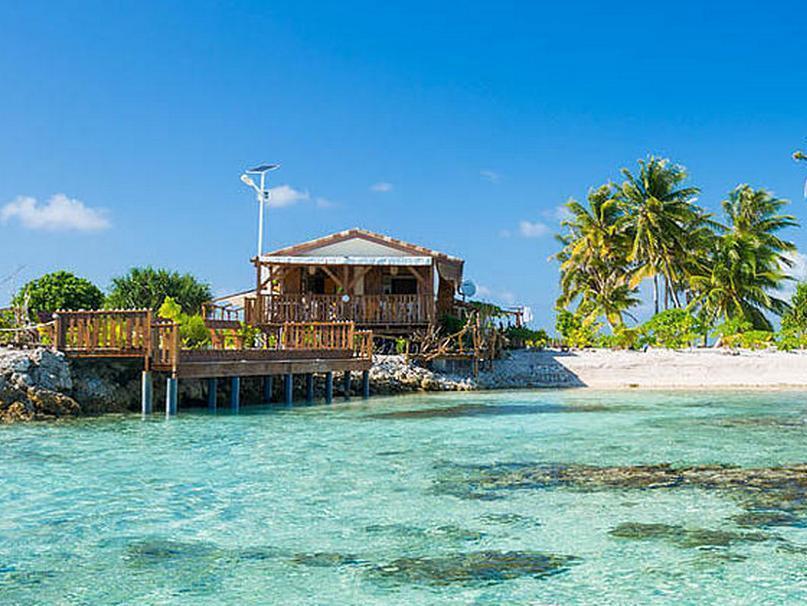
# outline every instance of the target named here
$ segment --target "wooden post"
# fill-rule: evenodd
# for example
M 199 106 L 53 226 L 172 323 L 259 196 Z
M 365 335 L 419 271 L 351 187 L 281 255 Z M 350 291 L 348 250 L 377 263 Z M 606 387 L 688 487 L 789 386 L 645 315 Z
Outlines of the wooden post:
M 364 399 L 368 399 L 370 395 L 370 381 L 369 370 L 364 370 L 362 373 L 362 394 Z
M 240 407 L 240 385 L 241 381 L 240 377 L 231 377 L 231 386 L 230 403 L 231 411 L 238 412 Z
M 333 400 L 333 371 L 328 371 L 326 374 L 326 381 L 325 400 L 327 404 L 331 404 Z
M 178 404 L 178 379 L 174 376 L 167 378 L 166 385 L 166 418 L 169 418 L 177 414 Z
M 345 370 L 343 377 L 343 396 L 345 400 L 349 400 L 350 398 L 351 378 L 351 374 L 349 370 Z
M 209 378 L 207 381 L 207 396 L 208 410 L 211 412 L 215 412 L 217 407 L 217 378 Z
M 153 381 L 151 372 L 144 370 L 141 376 L 141 411 L 144 416 L 151 414 L 153 409 Z
M 306 402 L 311 403 L 314 398 L 314 377 L 312 373 L 306 373 Z
M 294 375 L 291 373 L 287 373 L 284 378 L 284 397 L 286 406 L 291 406 L 293 403 L 293 379 Z
M 263 377 L 263 403 L 271 403 L 273 398 L 273 378 L 272 374 L 267 376 Z

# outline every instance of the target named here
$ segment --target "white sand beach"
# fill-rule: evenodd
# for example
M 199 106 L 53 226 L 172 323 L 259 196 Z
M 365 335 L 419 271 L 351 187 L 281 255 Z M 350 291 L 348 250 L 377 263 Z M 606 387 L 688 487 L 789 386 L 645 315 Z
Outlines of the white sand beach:
M 494 373 L 504 379 L 504 375 L 535 386 L 558 383 L 569 386 L 573 374 L 577 386 L 604 389 L 641 388 L 658 389 L 678 388 L 682 389 L 703 388 L 714 389 L 731 388 L 790 389 L 807 388 L 807 352 L 753 351 L 735 351 L 715 349 L 699 349 L 688 351 L 654 350 L 644 351 L 587 350 L 566 352 L 546 351 L 542 352 L 524 351 L 513 352 L 508 360 L 501 362 Z M 538 380 L 525 381 L 529 376 Z

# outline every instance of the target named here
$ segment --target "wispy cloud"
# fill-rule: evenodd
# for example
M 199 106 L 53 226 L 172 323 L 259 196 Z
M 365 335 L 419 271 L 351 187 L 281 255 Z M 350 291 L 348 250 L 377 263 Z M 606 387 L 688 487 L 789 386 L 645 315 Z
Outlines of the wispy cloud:
M 791 263 L 789 267 L 783 264 L 783 271 L 794 279 L 784 282 L 774 295 L 787 300 L 795 294 L 797 286 L 800 282 L 807 281 L 807 256 L 797 251 L 784 253 Z
M 334 207 L 335 203 L 328 199 L 323 197 L 316 197 L 315 204 L 317 208 L 325 209 Z
M 522 220 L 519 224 L 519 233 L 522 237 L 529 238 L 538 238 L 550 233 L 550 229 L 546 224 L 539 222 L 533 222 L 526 220 Z
M 499 183 L 501 180 L 501 175 L 497 172 L 489 169 L 485 169 L 480 171 L 480 176 L 484 179 L 492 183 Z
M 46 203 L 40 205 L 34 197 L 20 196 L 0 208 L 0 223 L 4 224 L 16 219 L 24 227 L 31 230 L 96 232 L 108 229 L 111 225 L 105 210 L 86 206 L 81 200 L 68 197 L 63 193 L 53 195 Z
M 383 182 L 378 182 L 371 185 L 370 188 L 371 191 L 379 193 L 385 193 L 389 192 L 393 190 L 393 185 L 392 183 L 381 181 Z
M 310 194 L 306 191 L 298 190 L 288 185 L 281 185 L 269 189 L 269 198 L 268 203 L 269 207 L 280 208 L 290 206 L 310 199 Z
M 499 291 L 494 290 L 484 285 L 477 285 L 476 297 L 483 301 L 503 304 L 507 306 L 513 305 L 516 301 L 516 295 L 512 292 L 507 290 Z
M 571 213 L 565 205 L 559 205 L 553 208 L 545 210 L 541 212 L 541 216 L 546 219 L 558 222 L 559 223 L 571 217 Z

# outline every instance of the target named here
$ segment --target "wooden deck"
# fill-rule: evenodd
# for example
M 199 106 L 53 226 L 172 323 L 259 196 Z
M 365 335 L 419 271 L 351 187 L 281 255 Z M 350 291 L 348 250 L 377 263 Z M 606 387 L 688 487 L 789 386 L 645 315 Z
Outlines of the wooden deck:
M 146 371 L 166 372 L 177 378 L 200 378 L 262 376 L 368 370 L 372 363 L 373 334 L 369 331 L 356 330 L 354 322 L 288 322 L 260 331 L 248 333 L 240 322 L 225 320 L 208 321 L 212 344 L 202 350 L 182 347 L 179 325 L 173 322 L 154 318 L 151 310 L 103 310 L 99 311 L 62 311 L 55 313 L 51 337 L 54 348 L 65 353 L 69 357 L 94 358 L 125 358 L 142 359 Z

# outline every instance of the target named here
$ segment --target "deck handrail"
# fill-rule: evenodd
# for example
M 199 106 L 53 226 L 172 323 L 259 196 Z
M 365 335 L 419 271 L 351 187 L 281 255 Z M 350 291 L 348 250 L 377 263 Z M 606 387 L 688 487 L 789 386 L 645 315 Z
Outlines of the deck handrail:
M 152 310 L 60 310 L 54 314 L 52 334 L 53 347 L 70 355 L 81 357 L 144 357 L 146 369 L 169 370 L 175 373 L 180 362 L 183 349 L 180 337 L 180 326 L 177 322 L 153 317 Z M 288 322 L 278 326 L 252 330 L 256 337 L 253 342 L 246 343 L 244 334 L 249 332 L 241 322 L 213 320 L 207 324 L 212 338 L 209 349 L 217 351 L 238 350 L 348 351 L 351 356 L 366 359 L 372 357 L 372 331 L 356 331 L 355 322 Z
M 435 315 L 435 300 L 432 294 L 390 295 L 369 294 L 365 295 L 353 295 L 346 301 L 343 295 L 297 294 L 261 294 L 259 300 L 255 298 L 245 300 L 245 317 L 251 324 L 281 324 L 287 322 L 308 322 L 353 321 L 358 324 L 371 325 L 420 324 L 433 322 Z

